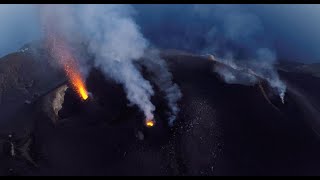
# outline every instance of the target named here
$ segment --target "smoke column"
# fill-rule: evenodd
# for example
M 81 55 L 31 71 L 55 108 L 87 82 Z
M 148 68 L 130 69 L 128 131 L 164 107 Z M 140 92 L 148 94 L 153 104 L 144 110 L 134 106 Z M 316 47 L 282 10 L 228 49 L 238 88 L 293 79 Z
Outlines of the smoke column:
M 87 39 L 89 44 L 89 50 L 95 57 L 94 65 L 102 70 L 105 74 L 124 86 L 124 88 L 127 93 L 127 97 L 131 103 L 136 104 L 144 113 L 147 120 L 153 119 L 154 117 L 153 112 L 155 108 L 150 99 L 154 92 L 150 83 L 144 79 L 142 75 L 134 65 L 133 62 L 139 60 L 143 55 L 148 45 L 148 43 L 140 32 L 138 27 L 130 17 L 134 11 L 130 6 L 120 5 L 82 5 L 77 7 L 77 16 L 81 27 L 81 31 Z
M 172 75 L 168 70 L 167 64 L 166 63 L 159 55 L 159 51 L 155 49 L 151 49 L 151 50 L 147 52 L 145 56 L 147 58 L 145 59 L 144 59 L 143 63 L 149 71 L 153 73 L 153 82 L 158 86 L 161 91 L 165 93 L 168 104 L 169 107 L 171 112 L 169 114 L 169 125 L 172 126 L 180 110 L 178 106 L 178 101 L 182 98 L 182 94 L 177 84 L 175 84 L 172 80 Z
M 101 69 L 105 76 L 112 78 L 118 83 L 122 84 L 127 94 L 128 100 L 133 104 L 137 105 L 144 113 L 147 120 L 153 120 L 155 107 L 151 102 L 151 98 L 154 94 L 153 88 L 149 82 L 142 75 L 136 66 L 135 61 L 145 65 L 154 75 L 155 84 L 159 87 L 161 91 L 165 92 L 170 110 L 169 124 L 173 124 L 179 110 L 177 102 L 181 97 L 181 93 L 177 85 L 172 82 L 172 76 L 168 69 L 164 60 L 160 58 L 156 50 L 146 52 L 149 47 L 149 42 L 145 39 L 140 31 L 139 26 L 132 20 L 135 13 L 134 9 L 128 5 L 78 5 L 74 6 L 66 5 L 48 5 L 41 7 L 44 21 L 49 21 L 55 26 L 55 30 L 65 38 L 72 47 L 76 47 L 80 43 L 84 42 L 88 44 L 89 53 L 94 56 L 93 66 Z M 85 69 L 89 69 L 88 63 L 85 62 L 79 63 Z M 149 56 L 141 62 L 143 56 Z M 85 72 L 89 70 L 82 70 Z
M 48 21 L 54 25 L 57 32 L 70 44 L 77 44 L 77 39 L 89 43 L 89 50 L 94 56 L 94 66 L 100 68 L 105 75 L 122 84 L 127 92 L 127 97 L 131 103 L 136 104 L 144 113 L 147 119 L 153 119 L 153 112 L 155 108 L 150 99 L 154 92 L 149 82 L 145 80 L 133 64 L 133 61 L 142 57 L 144 51 L 147 46 L 147 42 L 138 31 L 138 27 L 134 23 L 129 17 L 131 10 L 128 6 L 102 5 L 81 5 L 77 6 L 63 5 L 48 5 L 41 6 L 43 21 Z M 82 66 L 89 69 L 91 67 Z

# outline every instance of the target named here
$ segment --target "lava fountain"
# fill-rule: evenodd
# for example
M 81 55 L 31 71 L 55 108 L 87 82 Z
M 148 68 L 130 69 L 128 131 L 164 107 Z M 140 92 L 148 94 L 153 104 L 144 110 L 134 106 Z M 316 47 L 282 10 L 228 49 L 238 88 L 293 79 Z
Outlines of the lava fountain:
M 54 7 L 46 5 L 40 5 L 41 23 L 42 29 L 44 33 L 45 37 L 45 43 L 48 50 L 50 54 L 58 63 L 64 70 L 69 82 L 70 82 L 72 88 L 79 96 L 83 100 L 87 100 L 89 97 L 87 89 L 85 85 L 84 79 L 81 74 L 80 67 L 72 53 L 72 49 L 69 45 L 66 40 L 66 34 L 62 33 L 62 25 L 57 22 L 57 12 L 65 13 L 65 9 L 61 7 L 62 11 L 56 11 L 56 6 Z
M 73 90 L 76 91 L 79 96 L 83 100 L 87 100 L 89 96 L 88 93 L 84 80 L 80 72 L 80 68 L 71 52 L 71 51 L 67 45 L 62 40 L 55 37 L 51 37 L 49 43 L 50 48 L 51 52 L 54 57 L 63 68 L 69 81 L 71 84 Z
M 87 100 L 89 96 L 88 97 L 88 92 L 86 88 L 85 84 L 82 77 L 80 73 L 75 66 L 74 61 L 71 61 L 70 64 L 68 64 L 64 65 L 64 69 L 71 84 L 73 89 L 74 89 L 83 100 Z

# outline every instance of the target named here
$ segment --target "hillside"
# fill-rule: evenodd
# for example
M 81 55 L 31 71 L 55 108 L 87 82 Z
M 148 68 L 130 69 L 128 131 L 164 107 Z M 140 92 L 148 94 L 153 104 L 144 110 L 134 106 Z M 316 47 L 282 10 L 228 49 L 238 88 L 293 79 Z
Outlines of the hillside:
M 271 93 L 265 83 L 261 84 L 268 97 L 263 94 L 259 85 L 249 86 L 226 84 L 213 70 L 214 63 L 204 58 L 181 53 L 176 54 L 172 51 L 163 54 L 163 58 L 167 61 L 176 83 L 180 86 L 183 96 L 179 104 L 181 111 L 174 127 L 168 127 L 165 113 L 167 108 L 161 93 L 157 91 L 152 100 L 157 108 L 156 113 L 157 125 L 150 129 L 143 126 L 143 114 L 135 107 L 127 106 L 128 102 L 121 86 L 110 80 L 104 78 L 99 70 L 93 70 L 87 79 L 88 90 L 93 94 L 94 98 L 89 101 L 81 102 L 71 89 L 67 89 L 61 109 L 59 113 L 60 119 L 54 122 L 43 108 L 44 103 L 51 103 L 43 100 L 53 94 L 42 93 L 31 105 L 23 103 L 28 95 L 23 95 L 23 91 L 11 91 L 19 88 L 21 83 L 12 83 L 17 79 L 28 76 L 35 82 L 43 82 L 35 87 L 41 87 L 46 92 L 54 92 L 62 79 L 52 81 L 48 79 L 49 71 L 34 71 L 40 66 L 21 54 L 12 55 L 4 58 L 0 68 L 7 75 L 2 86 L 3 92 L 10 90 L 11 95 L 5 94 L 6 98 L 12 98 L 22 103 L 18 109 L 11 109 L 10 101 L 4 101 L 1 105 L 2 112 L 13 112 L 13 116 L 6 116 L 2 120 L 1 135 L 11 131 L 21 136 L 25 136 L 25 130 L 32 133 L 33 141 L 31 153 L 38 167 L 34 167 L 24 159 L 12 161 L 5 153 L 0 152 L 3 159 L 0 163 L 0 174 L 35 175 L 319 175 L 320 159 L 320 149 L 318 109 L 320 101 L 320 79 L 309 75 L 287 71 L 279 71 L 281 77 L 289 86 L 284 105 L 279 98 Z M 7 67 L 21 67 L 16 72 Z M 34 87 L 32 92 L 43 92 Z M 12 66 L 11 64 L 25 64 Z

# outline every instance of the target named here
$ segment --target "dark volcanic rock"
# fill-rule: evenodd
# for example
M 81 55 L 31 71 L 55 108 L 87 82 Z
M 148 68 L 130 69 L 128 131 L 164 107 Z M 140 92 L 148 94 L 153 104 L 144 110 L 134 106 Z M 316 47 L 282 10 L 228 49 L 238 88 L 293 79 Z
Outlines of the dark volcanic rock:
M 157 122 L 156 126 L 152 128 L 146 128 L 143 124 L 143 115 L 136 106 L 131 107 L 127 106 L 128 102 L 121 86 L 106 78 L 97 70 L 93 70 L 87 80 L 88 89 L 93 96 L 83 103 L 71 89 L 67 90 L 62 108 L 59 113 L 61 121 L 54 125 L 45 112 L 41 110 L 41 103 L 24 104 L 19 116 L 14 117 L 19 120 L 9 126 L 30 127 L 26 122 L 32 122 L 32 132 L 34 141 L 32 152 L 38 167 L 33 169 L 27 164 L 20 165 L 23 160 L 17 161 L 8 159 L 0 163 L 0 174 L 8 174 L 10 167 L 20 175 L 314 175 L 319 174 L 320 160 L 320 142 L 317 129 L 313 129 L 317 121 L 316 114 L 308 116 L 306 112 L 318 113 L 315 107 L 319 105 L 319 79 L 307 75 L 280 71 L 281 76 L 290 86 L 286 98 L 286 103 L 282 104 L 279 98 L 269 93 L 268 88 L 263 84 L 269 100 L 263 95 L 258 85 L 252 86 L 235 85 L 226 84 L 212 71 L 213 62 L 200 57 L 184 54 L 177 54 L 173 52 L 163 54 L 169 65 L 174 77 L 174 81 L 180 86 L 183 96 L 179 104 L 181 111 L 173 127 L 168 127 L 166 114 L 167 106 L 162 94 L 158 90 L 152 100 L 157 108 L 155 115 Z M 0 152 L 0 156 L 7 157 L 4 153 Z

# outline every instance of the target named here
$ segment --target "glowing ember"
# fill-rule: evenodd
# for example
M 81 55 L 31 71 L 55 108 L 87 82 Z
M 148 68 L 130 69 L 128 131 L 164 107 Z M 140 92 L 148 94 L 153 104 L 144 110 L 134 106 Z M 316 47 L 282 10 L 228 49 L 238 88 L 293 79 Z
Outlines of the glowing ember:
M 155 124 L 156 123 L 152 120 L 147 120 L 146 122 L 146 126 L 149 127 L 153 127 Z

